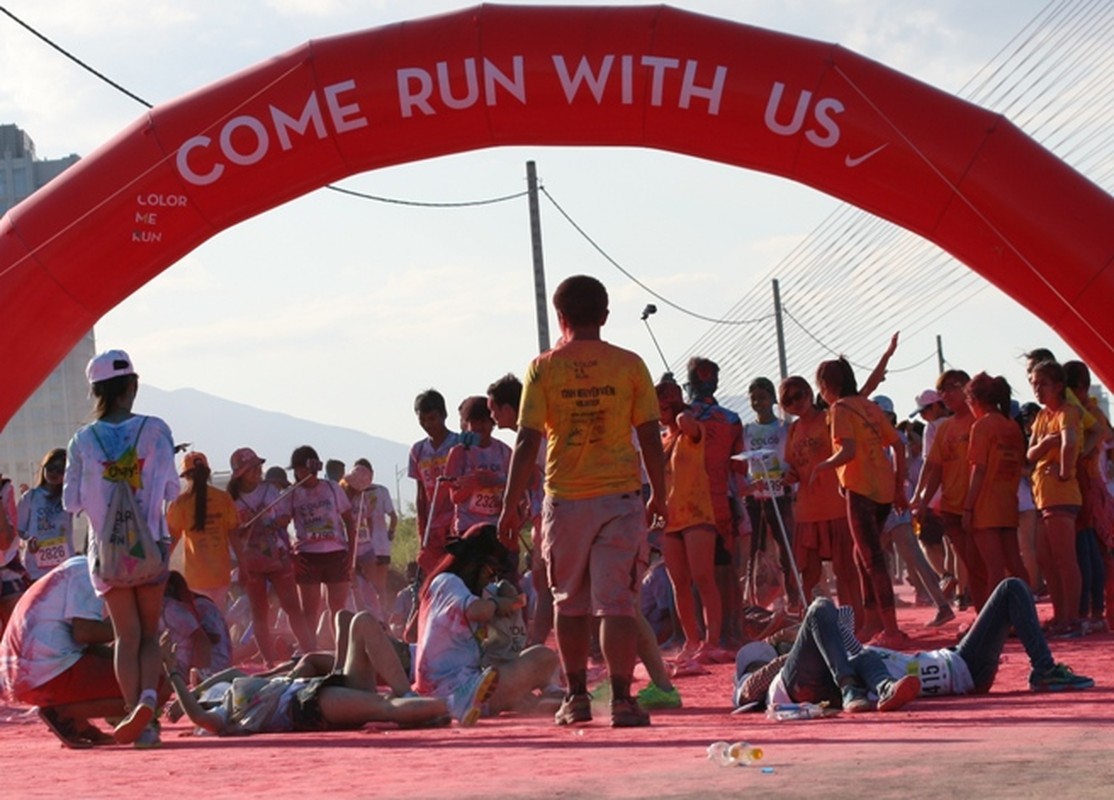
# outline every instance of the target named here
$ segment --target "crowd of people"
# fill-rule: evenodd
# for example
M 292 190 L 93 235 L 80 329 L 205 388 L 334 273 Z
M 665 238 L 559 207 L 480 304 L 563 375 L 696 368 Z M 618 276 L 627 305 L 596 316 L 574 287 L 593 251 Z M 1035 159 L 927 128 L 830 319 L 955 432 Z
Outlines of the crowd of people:
M 231 452 L 227 490 L 213 485 L 209 456 L 193 450 L 179 458 L 167 423 L 133 412 L 139 379 L 130 357 L 120 349 L 98 354 L 88 365 L 94 420 L 44 457 L 37 483 L 19 496 L 9 481 L 0 482 L 0 682 L 8 699 L 38 706 L 40 717 L 67 747 L 159 746 L 159 714 L 186 715 L 199 727 L 219 735 L 345 729 L 377 720 L 411 726 L 466 725 L 505 712 L 550 714 L 559 726 L 590 723 L 595 699 L 606 698 L 612 727 L 649 726 L 650 711 L 682 706 L 675 678 L 704 664 L 736 663 L 735 705 L 820 701 L 848 712 L 894 710 L 923 695 L 989 690 L 1011 625 L 1033 662 L 1029 686 L 1038 692 L 1083 689 L 1094 683 L 1053 659 L 1047 641 L 1108 631 L 1114 509 L 1104 477 L 1114 430 L 1091 396 L 1088 368 L 1040 349 L 1026 355 L 1035 403 L 1019 403 L 1004 378 L 949 369 L 918 397 L 911 418 L 898 421 L 892 399 L 871 393 L 883 382 L 897 334 L 862 386 L 845 357 L 821 362 L 813 379 L 756 377 L 748 387 L 753 423 L 717 402 L 719 366 L 706 358 L 691 358 L 683 387 L 668 373 L 656 386 L 640 358 L 601 339 L 609 308 L 607 290 L 594 277 L 574 276 L 553 294 L 562 339 L 530 363 L 521 382 L 510 373 L 458 405 L 460 432 L 450 429 L 447 401 L 433 388 L 418 394 L 413 409 L 425 436 L 410 449 L 409 476 L 415 480 L 418 552 L 396 599 L 388 587 L 397 512 L 366 458 L 347 468 L 305 444 L 292 451 L 287 468 L 271 467 L 248 445 Z M 968 606 L 978 613 L 956 648 L 910 654 L 894 586 L 904 578 L 915 588 L 915 602 L 937 609 L 928 626 L 942 627 Z M 73 520 L 80 513 L 89 521 L 88 541 L 74 551 Z M 1042 627 L 1034 603 L 1046 595 L 1054 614 Z M 651 682 L 635 693 L 634 668 L 641 659 Z M 513 449 L 492 435 L 497 427 L 515 432 Z M 181 548 L 182 574 L 168 569 L 173 549 Z

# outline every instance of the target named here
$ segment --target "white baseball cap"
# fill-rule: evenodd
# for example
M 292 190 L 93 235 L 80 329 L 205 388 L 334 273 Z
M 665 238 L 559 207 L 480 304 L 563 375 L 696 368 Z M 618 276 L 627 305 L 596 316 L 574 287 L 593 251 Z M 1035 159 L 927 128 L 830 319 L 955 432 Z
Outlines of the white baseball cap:
M 86 374 L 90 383 L 96 383 L 112 379 L 117 377 L 137 374 L 134 369 L 132 361 L 126 352 L 122 350 L 109 350 L 95 356 L 87 365 Z

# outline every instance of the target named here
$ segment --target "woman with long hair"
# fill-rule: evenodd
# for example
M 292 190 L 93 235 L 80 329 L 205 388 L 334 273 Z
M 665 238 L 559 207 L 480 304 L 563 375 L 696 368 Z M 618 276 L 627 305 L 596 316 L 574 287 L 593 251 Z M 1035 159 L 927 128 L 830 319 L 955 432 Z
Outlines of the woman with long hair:
M 262 465 L 266 462 L 250 448 L 242 447 L 233 452 L 230 458 L 232 473 L 228 489 L 238 512 L 238 528 L 232 539 L 238 560 L 241 583 L 248 597 L 251 610 L 253 634 L 264 661 L 271 666 L 276 660 L 268 595 L 268 583 L 273 590 L 297 640 L 302 654 L 315 650 L 315 638 L 302 612 L 298 594 L 288 528 L 290 517 L 279 509 L 280 489 L 272 483 L 264 480 Z
M 473 724 L 479 718 L 480 708 L 485 702 L 492 713 L 529 706 L 533 690 L 545 689 L 558 663 L 557 654 L 544 645 L 533 645 L 495 667 L 484 667 L 484 643 L 487 638 L 487 626 L 498 616 L 510 616 L 525 603 L 523 595 L 507 596 L 485 590 L 507 558 L 507 549 L 500 543 L 495 525 L 476 524 L 446 546 L 447 553 L 426 579 L 419 596 L 418 641 L 416 664 L 416 688 L 420 693 L 446 699 L 454 717 L 463 725 Z
M 1009 418 L 1011 389 L 1003 377 L 992 377 L 982 371 L 966 385 L 967 402 L 976 419 L 970 429 L 968 452 L 970 479 L 962 516 L 962 526 L 973 539 L 986 569 L 987 585 L 996 587 L 1008 575 L 1019 578 L 1029 584 L 1030 579 L 1019 550 L 1017 532 L 1019 517 L 1017 490 L 1025 459 L 1025 444 L 1019 426 Z
M 167 522 L 174 546 L 183 545 L 184 577 L 191 591 L 206 595 L 225 614 L 229 589 L 231 584 L 233 533 L 238 527 L 239 521 L 235 505 L 229 493 L 209 484 L 211 470 L 206 456 L 200 452 L 194 451 L 185 454 L 180 475 L 187 480 L 187 489 L 170 504 L 167 513 Z
M 864 611 L 854 555 L 854 544 L 849 526 L 845 500 L 841 495 L 837 475 L 830 471 L 823 472 L 815 482 L 811 480 L 816 465 L 830 457 L 833 453 L 827 412 L 816 405 L 812 388 L 802 376 L 789 376 L 779 385 L 779 403 L 784 411 L 797 417 L 788 428 L 785 456 L 788 469 L 783 479 L 787 483 L 797 485 L 793 518 L 795 523 L 793 542 L 795 558 L 801 571 L 803 588 L 807 596 L 811 596 L 821 577 L 823 560 L 831 560 L 840 605 L 852 606 L 856 619 L 863 619 Z
M 158 630 L 169 551 L 169 534 L 165 519 L 165 505 L 179 494 L 179 480 L 174 465 L 174 445 L 171 431 L 163 420 L 134 414 L 132 410 L 138 388 L 138 378 L 130 357 L 122 350 L 113 350 L 95 356 L 86 368 L 94 403 L 94 421 L 80 429 L 69 442 L 63 490 L 63 507 L 71 513 L 85 512 L 90 525 L 89 552 L 90 573 L 95 592 L 104 599 L 114 630 L 114 668 L 129 713 L 113 730 L 118 743 L 135 743 L 137 747 L 153 747 L 159 744 L 158 729 L 152 724 L 157 703 L 157 688 L 161 667 Z M 145 528 L 158 545 L 162 571 L 139 585 L 113 585 L 101 576 L 101 553 L 110 549 L 114 520 L 109 517 L 110 506 L 119 495 L 117 488 L 130 492 Z
M 680 656 L 693 656 L 700 660 L 712 657 L 719 646 L 722 623 L 722 606 L 715 578 L 715 547 L 718 534 L 705 462 L 705 428 L 687 409 L 680 386 L 672 382 L 661 382 L 656 387 L 663 429 L 663 448 L 666 466 L 667 514 L 662 540 L 662 553 L 673 590 L 677 615 L 686 640 Z M 702 606 L 704 634 L 701 638 L 693 589 L 694 584 Z
M 828 403 L 833 454 L 813 467 L 811 482 L 816 483 L 827 470 L 835 470 L 844 493 L 849 524 L 855 545 L 865 618 L 859 636 L 879 646 L 900 647 L 907 638 L 897 626 L 893 588 L 881 542 L 883 525 L 892 507 L 902 510 L 908 505 L 903 489 L 904 451 L 900 437 L 878 406 L 859 394 L 853 370 L 844 357 L 820 363 L 817 372 L 817 383 L 820 395 Z M 885 453 L 887 447 L 892 453 L 892 463 Z
M 1079 618 L 1081 576 L 1076 550 L 1076 519 L 1082 507 L 1082 494 L 1076 471 L 1082 438 L 1082 417 L 1080 409 L 1067 400 L 1066 377 L 1062 365 L 1053 361 L 1042 361 L 1030 371 L 1030 383 L 1041 408 L 1034 421 L 1027 456 L 1033 467 L 1032 476 L 1034 499 L 1041 516 L 1038 532 L 1038 559 L 1048 587 L 1054 613 L 1048 629 L 1055 635 L 1077 636 L 1083 633 Z
M 62 487 L 66 464 L 66 451 L 62 448 L 55 448 L 48 452 L 42 460 L 36 485 L 19 499 L 17 519 L 19 534 L 24 541 L 25 552 L 24 563 L 31 580 L 36 580 L 74 554 L 72 539 L 73 533 L 73 517 L 62 508 Z

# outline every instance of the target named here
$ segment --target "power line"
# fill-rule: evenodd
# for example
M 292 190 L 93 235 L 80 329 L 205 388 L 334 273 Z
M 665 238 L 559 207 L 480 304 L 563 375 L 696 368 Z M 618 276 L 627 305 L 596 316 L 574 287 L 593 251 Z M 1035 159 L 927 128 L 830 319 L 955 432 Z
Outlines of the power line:
M 152 104 L 135 94 L 106 76 L 59 45 L 16 16 L 4 7 L 0 5 L 0 11 L 19 25 L 64 56 L 106 83 L 147 108 L 153 108 Z
M 486 199 L 468 201 L 448 202 L 428 202 L 398 199 L 374 195 L 344 188 L 330 184 L 324 188 L 343 194 L 359 198 L 385 203 L 412 207 L 433 208 L 455 208 L 490 205 L 520 198 L 525 196 L 529 193 L 525 190 L 517 193 Z
M 773 314 L 752 319 L 734 320 L 709 317 L 687 309 L 674 302 L 652 289 L 624 268 L 601 247 L 564 209 L 552 196 L 545 187 L 539 187 L 541 191 L 568 223 L 609 263 L 630 280 L 652 296 L 678 311 L 689 316 L 718 325 L 731 326 L 753 325 L 772 318 Z

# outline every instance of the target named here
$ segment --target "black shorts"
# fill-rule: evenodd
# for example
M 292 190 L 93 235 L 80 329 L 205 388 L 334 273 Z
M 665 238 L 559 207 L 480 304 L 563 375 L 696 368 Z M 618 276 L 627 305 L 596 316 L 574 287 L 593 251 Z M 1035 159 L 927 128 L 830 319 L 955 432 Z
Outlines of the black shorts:
M 925 512 L 923 520 L 920 526 L 919 537 L 920 542 L 925 545 L 940 545 L 943 543 L 944 529 L 944 524 L 939 514 L 930 509 Z
M 319 700 L 319 695 L 322 690 L 329 687 L 342 687 L 346 685 L 344 675 L 336 673 L 327 676 L 311 678 L 305 684 L 296 694 L 291 704 L 291 712 L 292 730 L 300 732 L 318 732 L 336 729 L 322 717 Z

